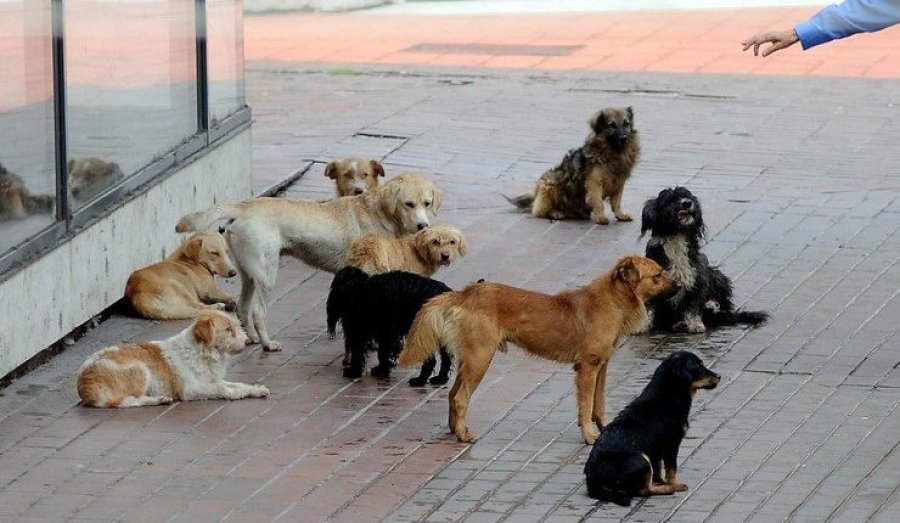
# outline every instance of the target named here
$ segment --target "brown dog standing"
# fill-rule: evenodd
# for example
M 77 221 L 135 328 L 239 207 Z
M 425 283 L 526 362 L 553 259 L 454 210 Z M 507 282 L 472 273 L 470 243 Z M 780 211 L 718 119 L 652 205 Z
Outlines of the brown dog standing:
M 668 289 L 674 283 L 662 271 L 657 263 L 644 257 L 633 256 L 620 259 L 614 268 L 585 287 L 550 295 L 489 282 L 470 285 L 461 291 L 442 294 L 430 300 L 417 315 L 399 358 L 400 365 L 407 366 L 423 360 L 442 345 L 457 353 L 459 360 L 457 376 L 449 396 L 449 429 L 463 442 L 474 442 L 476 438 L 470 431 L 465 419 L 470 397 L 479 385 L 497 350 L 512 342 L 534 355 L 557 361 L 574 363 L 579 423 L 585 442 L 591 444 L 599 437 L 592 421 L 602 428 L 606 424 L 605 387 L 608 362 L 617 343 L 644 320 L 646 313 L 644 302 Z
M 634 119 L 632 107 L 624 108 L 606 108 L 595 114 L 589 121 L 591 132 L 581 147 L 569 151 L 559 165 L 545 172 L 538 181 L 534 194 L 526 194 L 508 200 L 519 208 L 529 210 L 535 217 L 554 219 L 579 219 L 590 218 L 600 224 L 609 224 L 603 201 L 608 198 L 613 212 L 619 221 L 631 221 L 632 217 L 620 208 L 625 185 L 639 157 L 640 147 L 638 132 L 634 127 Z
M 195 318 L 210 310 L 233 310 L 237 307 L 235 298 L 217 288 L 214 276 L 232 277 L 237 274 L 230 260 L 229 248 L 223 236 L 216 231 L 204 231 L 194 235 L 163 261 L 132 273 L 126 285 L 125 296 L 140 315 L 149 319 L 167 320 Z

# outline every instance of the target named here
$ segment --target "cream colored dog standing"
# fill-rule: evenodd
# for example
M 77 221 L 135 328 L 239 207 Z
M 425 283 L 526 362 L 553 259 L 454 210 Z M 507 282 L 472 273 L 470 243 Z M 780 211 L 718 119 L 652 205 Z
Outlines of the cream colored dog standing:
M 347 255 L 347 265 L 356 267 L 370 274 L 377 274 L 395 270 L 400 270 L 430 277 L 441 267 L 449 265 L 457 259 L 466 255 L 468 247 L 461 229 L 447 225 L 432 225 L 414 234 L 396 238 L 387 238 L 377 235 L 366 235 L 354 241 Z
M 280 350 L 280 345 L 269 337 L 265 323 L 268 293 L 276 281 L 280 253 L 289 254 L 318 269 L 335 272 L 344 267 L 347 253 L 353 241 L 365 234 L 376 234 L 388 237 L 397 237 L 424 229 L 441 205 L 441 192 L 429 181 L 416 173 L 405 173 L 392 178 L 372 191 L 324 202 L 299 201 L 280 198 L 255 198 L 221 205 L 183 217 L 176 227 L 177 232 L 204 229 L 221 220 L 229 220 L 226 235 L 241 278 L 241 293 L 238 312 L 250 338 L 261 343 L 265 350 Z
M 246 347 L 247 337 L 235 318 L 220 312 L 208 312 L 182 332 L 164 341 L 144 343 L 126 343 L 97 351 L 78 369 L 77 390 L 86 407 L 131 407 L 166 404 L 179 400 L 222 399 L 235 400 L 253 397 L 260 398 L 268 395 L 269 391 L 265 386 L 224 381 L 229 355 L 239 354 Z
M 126 284 L 125 295 L 139 315 L 145 318 L 159 320 L 169 320 L 195 318 L 210 310 L 235 310 L 236 298 L 216 287 L 215 276 L 234 277 L 237 273 L 230 260 L 229 248 L 223 236 L 215 231 L 203 231 L 191 237 L 163 261 L 136 271 L 130 276 Z

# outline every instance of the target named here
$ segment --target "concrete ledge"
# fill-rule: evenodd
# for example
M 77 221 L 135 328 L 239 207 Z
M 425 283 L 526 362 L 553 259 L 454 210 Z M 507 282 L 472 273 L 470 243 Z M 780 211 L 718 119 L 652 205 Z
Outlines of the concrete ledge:
M 294 11 L 338 12 L 362 9 L 399 2 L 403 0 L 244 0 L 244 11 L 250 13 Z
M 174 232 L 175 222 L 185 213 L 210 206 L 217 202 L 243 198 L 250 195 L 251 132 L 249 127 L 113 212 L 107 217 L 34 262 L 0 285 L 0 376 L 5 375 L 121 298 L 128 275 L 136 268 L 158 261 L 180 243 L 182 238 Z

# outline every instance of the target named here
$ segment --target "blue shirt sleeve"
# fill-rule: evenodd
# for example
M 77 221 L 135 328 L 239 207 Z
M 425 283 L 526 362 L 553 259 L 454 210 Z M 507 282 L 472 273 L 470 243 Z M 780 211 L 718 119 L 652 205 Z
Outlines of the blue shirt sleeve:
M 862 32 L 873 32 L 900 23 L 900 0 L 846 0 L 840 4 L 829 6 L 823 9 L 807 21 L 797 25 L 795 31 L 804 50 L 833 40 L 842 38 Z

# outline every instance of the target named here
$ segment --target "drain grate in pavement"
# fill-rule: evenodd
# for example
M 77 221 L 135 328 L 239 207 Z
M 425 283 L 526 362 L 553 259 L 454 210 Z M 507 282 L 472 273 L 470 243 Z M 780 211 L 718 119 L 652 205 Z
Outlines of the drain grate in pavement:
M 567 56 L 585 46 L 581 45 L 519 45 L 485 44 L 472 43 L 468 44 L 420 43 L 402 50 L 406 52 L 441 54 L 472 54 L 502 56 Z

